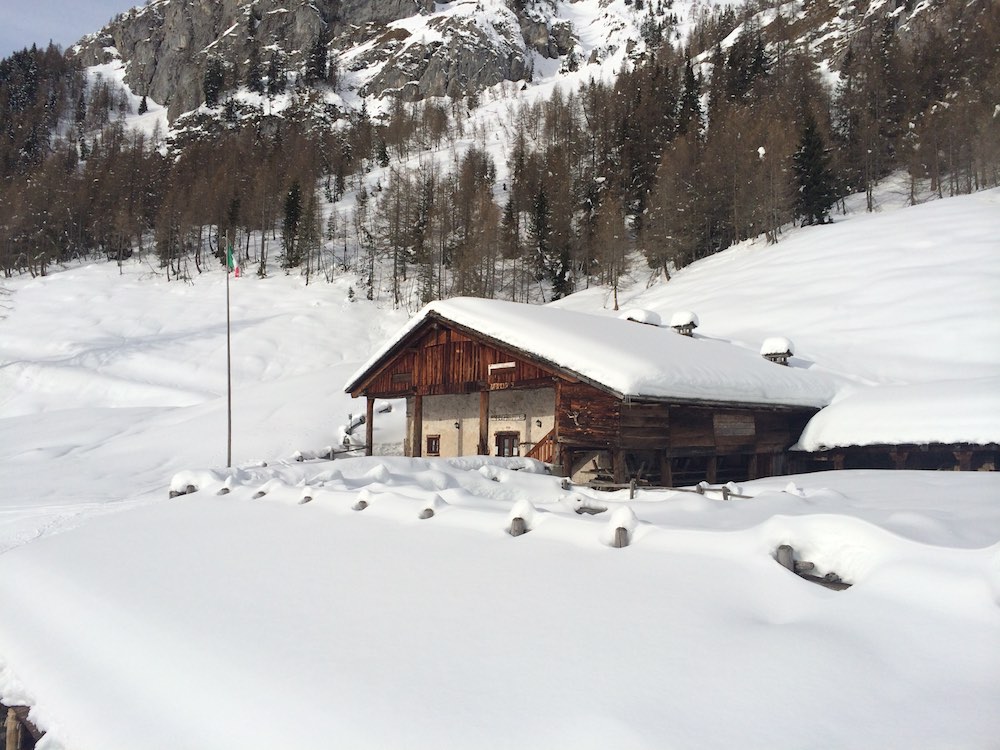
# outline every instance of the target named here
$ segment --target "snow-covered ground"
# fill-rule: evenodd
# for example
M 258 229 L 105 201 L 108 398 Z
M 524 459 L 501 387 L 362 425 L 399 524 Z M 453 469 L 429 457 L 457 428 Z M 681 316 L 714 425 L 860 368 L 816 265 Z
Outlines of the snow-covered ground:
M 49 748 L 351 747 L 463 748 L 994 747 L 1000 724 L 1000 473 L 832 472 L 746 482 L 728 502 L 721 494 L 641 490 L 635 498 L 563 486 L 532 461 L 491 459 L 313 458 L 342 442 L 342 425 L 362 408 L 341 392 L 347 377 L 407 321 L 407 314 L 348 299 L 349 278 L 307 286 L 292 276 L 232 281 L 234 470 L 225 471 L 225 279 L 220 270 L 168 284 L 146 264 L 78 266 L 41 279 L 5 279 L 0 331 L 0 698 L 30 704 Z M 778 245 L 746 244 L 681 272 L 669 283 L 623 291 L 628 307 L 699 313 L 701 332 L 757 351 L 765 337 L 789 336 L 801 363 L 851 383 L 844 408 L 882 408 L 885 431 L 913 429 L 899 393 L 956 394 L 981 405 L 974 428 L 991 431 L 989 380 L 1000 378 L 999 191 L 795 231 Z M 785 542 L 823 573 L 834 571 L 854 586 L 835 592 L 793 576 L 772 558 Z M 399 408 L 376 417 L 376 439 L 387 452 L 402 439 Z M 561 304 L 599 313 L 607 304 L 606 290 L 591 290 Z M 514 515 L 525 519 L 530 532 L 515 539 L 506 532 Z M 619 525 L 630 531 L 630 547 L 610 546 Z M 198 489 L 168 501 L 169 489 Z

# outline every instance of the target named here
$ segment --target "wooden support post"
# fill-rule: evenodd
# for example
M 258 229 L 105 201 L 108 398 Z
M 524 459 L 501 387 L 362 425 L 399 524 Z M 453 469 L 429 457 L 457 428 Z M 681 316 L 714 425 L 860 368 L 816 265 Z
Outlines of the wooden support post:
M 624 484 L 626 477 L 626 469 L 624 452 L 620 449 L 614 449 L 612 453 L 613 480 L 615 484 Z
M 957 469 L 963 471 L 971 471 L 971 465 L 973 453 L 971 450 L 957 450 L 953 452 L 958 464 Z
M 15 710 L 13 707 L 7 709 L 5 724 L 5 747 L 9 750 L 19 750 L 20 746 L 21 732 L 20 723 Z
M 845 455 L 842 451 L 838 451 L 833 454 L 832 458 L 833 464 L 835 470 L 843 470 L 845 465 Z
M 747 476 L 748 480 L 756 480 L 759 476 L 759 459 L 757 454 L 754 454 L 749 457 Z
M 572 478 L 573 467 L 575 459 L 573 451 L 556 443 L 554 456 L 553 460 L 554 464 L 560 467 L 558 474 L 563 477 L 568 478 Z
M 479 455 L 489 455 L 489 410 L 490 392 L 487 390 L 480 392 L 479 434 L 479 438 L 477 450 Z
M 374 398 L 369 396 L 366 400 L 366 414 L 365 437 L 365 456 L 373 456 L 373 436 L 374 402 Z
M 414 396 L 413 417 L 413 444 L 411 453 L 413 457 L 421 457 L 423 448 L 423 434 L 422 429 L 423 425 L 422 402 L 422 395 L 418 394 Z
M 900 470 L 905 469 L 906 462 L 909 454 L 908 451 L 903 451 L 895 449 L 891 449 L 888 454 L 893 462 L 895 470 Z
M 560 443 L 555 442 L 553 448 L 553 464 L 556 475 L 566 478 L 570 478 L 570 468 L 567 464 L 567 452 Z
M 666 450 L 660 452 L 659 458 L 660 462 L 660 485 L 664 487 L 673 487 L 672 466 L 672 460 L 668 455 Z
M 710 456 L 707 461 L 706 474 L 706 481 L 710 484 L 716 483 L 717 471 L 717 465 L 718 461 L 717 456 Z

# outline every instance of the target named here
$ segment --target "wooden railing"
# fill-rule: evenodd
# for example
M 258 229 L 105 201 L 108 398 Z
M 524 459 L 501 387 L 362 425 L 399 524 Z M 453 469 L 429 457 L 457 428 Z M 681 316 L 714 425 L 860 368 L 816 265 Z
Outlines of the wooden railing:
M 538 460 L 547 463 L 552 463 L 555 453 L 556 444 L 554 438 L 554 428 L 534 445 L 526 455 L 526 457 Z

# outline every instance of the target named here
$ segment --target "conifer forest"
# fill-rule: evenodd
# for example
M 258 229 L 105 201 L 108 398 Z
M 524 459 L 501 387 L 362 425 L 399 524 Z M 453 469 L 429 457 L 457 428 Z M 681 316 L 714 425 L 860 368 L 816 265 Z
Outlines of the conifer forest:
M 953 3 L 939 26 L 901 41 L 890 22 L 866 28 L 852 38 L 831 78 L 825 61 L 795 40 L 794 18 L 769 24 L 766 35 L 751 21 L 753 6 L 704 14 L 685 47 L 666 41 L 667 12 L 647 26 L 647 51 L 610 81 L 595 80 L 536 99 L 512 95 L 494 126 L 469 114 L 497 92 L 390 103 L 373 116 L 366 105 L 336 112 L 322 104 L 322 92 L 340 86 L 338 72 L 319 46 L 294 70 L 257 54 L 237 64 L 210 63 L 203 74 L 204 107 L 153 135 L 125 126 L 125 115 L 146 112 L 111 83 L 88 78 L 79 62 L 56 47 L 23 49 L 0 62 L 0 266 L 5 274 L 45 274 L 51 265 L 85 257 L 117 262 L 140 255 L 168 279 L 185 279 L 223 261 L 230 243 L 246 274 L 301 273 L 310 284 L 349 270 L 364 280 L 357 294 L 402 305 L 463 294 L 528 301 L 556 298 L 592 284 L 614 285 L 643 258 L 650 274 L 666 274 L 750 237 L 780 242 L 784 226 L 835 221 L 841 199 L 865 192 L 872 211 L 873 186 L 895 174 L 911 200 L 971 192 L 1000 183 L 1000 5 Z M 265 98 L 291 94 L 294 105 L 275 118 L 231 95 L 240 88 Z

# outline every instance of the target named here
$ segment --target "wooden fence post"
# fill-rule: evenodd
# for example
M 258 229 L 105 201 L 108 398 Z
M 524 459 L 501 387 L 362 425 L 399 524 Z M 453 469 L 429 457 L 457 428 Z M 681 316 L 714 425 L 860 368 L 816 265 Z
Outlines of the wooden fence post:
M 524 518 L 520 517 L 516 517 L 512 519 L 508 532 L 511 536 L 516 537 L 525 534 L 528 530 Z
M 614 548 L 623 548 L 629 546 L 629 537 L 628 530 L 624 527 L 619 526 L 615 530 L 612 546 Z

